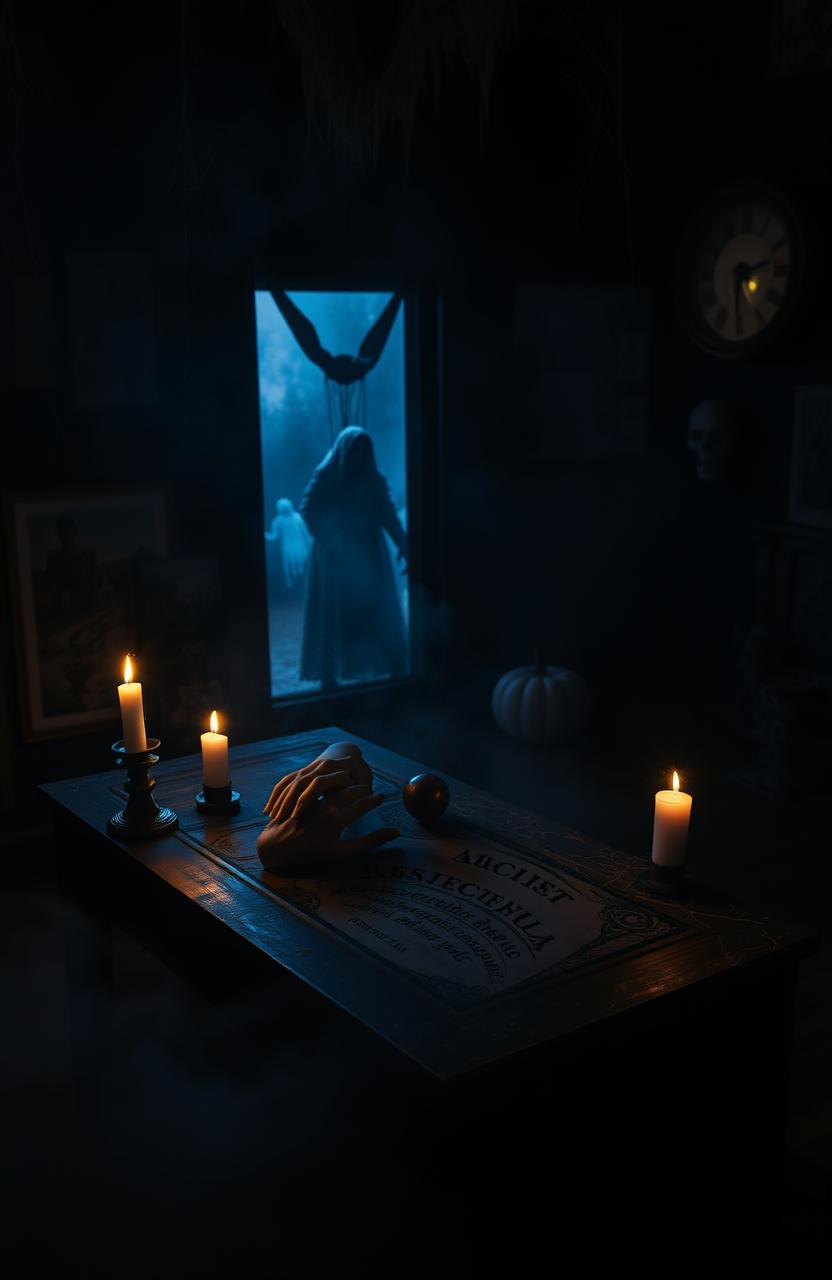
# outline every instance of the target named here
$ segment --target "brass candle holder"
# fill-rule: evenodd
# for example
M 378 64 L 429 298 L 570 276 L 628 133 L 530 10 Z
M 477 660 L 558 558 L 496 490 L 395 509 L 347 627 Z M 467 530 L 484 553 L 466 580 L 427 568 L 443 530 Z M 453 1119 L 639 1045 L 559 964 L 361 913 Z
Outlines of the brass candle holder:
M 147 740 L 147 750 L 140 752 L 128 752 L 122 739 L 113 744 L 111 749 L 117 765 L 126 767 L 128 779 L 124 786 L 128 794 L 128 801 L 124 808 L 114 813 L 108 821 L 108 832 L 120 839 L 149 839 L 173 830 L 178 826 L 178 816 L 171 808 L 158 806 L 152 794 L 157 782 L 149 776 L 149 769 L 160 760 L 156 752 L 161 740 L 153 738 Z

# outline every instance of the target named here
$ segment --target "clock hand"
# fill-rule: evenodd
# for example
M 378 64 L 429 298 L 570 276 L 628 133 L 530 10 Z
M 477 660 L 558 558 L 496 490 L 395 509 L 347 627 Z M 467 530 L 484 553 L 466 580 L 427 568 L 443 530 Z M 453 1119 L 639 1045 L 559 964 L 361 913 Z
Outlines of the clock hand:
M 735 317 L 735 330 L 739 334 L 741 326 L 740 308 L 741 294 L 741 288 L 743 280 L 743 273 L 735 269 L 734 295 Z
M 745 274 L 747 278 L 761 268 L 771 263 L 772 259 L 762 260 L 752 266 L 747 267 Z

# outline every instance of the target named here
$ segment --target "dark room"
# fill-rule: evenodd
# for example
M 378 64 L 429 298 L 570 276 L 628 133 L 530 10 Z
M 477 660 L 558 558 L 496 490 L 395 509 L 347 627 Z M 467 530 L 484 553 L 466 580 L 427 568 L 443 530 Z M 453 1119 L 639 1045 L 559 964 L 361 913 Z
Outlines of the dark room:
M 0 6 L 3 439 L 0 595 L 0 958 L 4 1241 L 16 1275 L 139 1276 L 432 1277 L 805 1277 L 832 1265 L 832 976 L 826 908 L 832 886 L 832 0 L 183 0 L 143 5 L 7 0 Z

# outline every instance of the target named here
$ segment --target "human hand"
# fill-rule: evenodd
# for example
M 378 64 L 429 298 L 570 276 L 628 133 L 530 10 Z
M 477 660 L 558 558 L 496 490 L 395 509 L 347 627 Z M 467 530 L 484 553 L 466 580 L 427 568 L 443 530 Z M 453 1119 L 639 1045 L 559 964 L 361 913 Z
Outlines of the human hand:
M 329 746 L 317 757 L 305 766 L 286 775 L 275 784 L 262 811 L 272 819 L 284 820 L 290 817 L 300 817 L 314 802 L 320 790 L 317 786 L 317 780 L 331 774 L 346 773 L 352 783 L 365 785 L 369 791 L 372 783 L 372 773 L 356 743 L 338 742 Z
M 270 870 L 307 863 L 316 864 L 369 851 L 400 835 L 397 828 L 385 828 L 346 840 L 340 838 L 345 829 L 383 802 L 382 794 L 371 794 L 370 783 L 356 783 L 349 769 L 330 769 L 331 762 L 318 758 L 314 772 L 296 771 L 304 776 L 285 787 L 273 806 L 276 815 L 286 809 L 290 811 L 286 817 L 273 816 L 257 839 L 257 852 L 263 866 Z M 295 787 L 301 790 L 294 803 L 288 797 Z

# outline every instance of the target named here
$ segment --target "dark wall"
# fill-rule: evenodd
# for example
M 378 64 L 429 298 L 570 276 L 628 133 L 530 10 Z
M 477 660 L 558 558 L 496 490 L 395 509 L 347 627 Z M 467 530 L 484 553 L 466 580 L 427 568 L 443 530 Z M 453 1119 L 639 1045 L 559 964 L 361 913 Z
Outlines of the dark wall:
M 423 351 L 429 386 L 441 365 L 441 436 L 429 510 L 439 527 L 427 612 L 439 621 L 446 679 L 462 671 L 485 691 L 502 668 L 526 661 L 533 643 L 542 643 L 548 658 L 583 671 L 613 714 L 624 692 L 654 696 L 671 670 L 682 670 L 689 700 L 731 675 L 733 632 L 752 612 L 753 521 L 785 519 L 792 396 L 796 384 L 828 380 L 829 321 L 822 311 L 792 349 L 730 365 L 700 354 L 684 335 L 674 313 L 671 262 L 695 202 L 714 185 L 755 174 L 821 210 L 830 189 L 829 72 L 772 78 L 766 5 L 707 2 L 693 6 L 520 3 L 514 36 L 498 50 L 489 113 L 482 132 L 476 85 L 462 59 L 450 64 L 436 101 L 427 89 L 419 105 L 407 170 L 400 136 L 388 138 L 377 161 L 357 167 L 309 133 L 297 60 L 271 5 L 27 7 L 6 20 L 8 63 L 3 161 L 3 245 L 9 284 L 3 339 L 10 392 L 4 415 L 16 453 L 3 467 L 3 490 L 120 483 L 126 466 L 135 485 L 166 489 L 172 555 L 220 555 L 226 601 L 227 680 L 240 739 L 282 727 L 268 709 L 255 347 L 251 293 L 258 261 L 294 281 L 402 282 L 441 302 L 441 349 Z M 514 288 L 518 284 L 648 285 L 655 297 L 656 326 L 648 449 L 624 459 L 539 463 L 518 415 L 513 369 Z M 158 394 L 151 408 L 85 412 L 74 406 L 66 254 L 107 248 L 148 252 L 153 267 Z M 713 490 L 698 480 L 685 445 L 688 413 L 706 395 L 734 402 L 742 425 L 741 463 L 727 487 Z M 38 391 L 15 389 L 14 283 L 33 274 L 49 281 L 54 323 L 43 328 L 44 386 Z M 65 742 L 28 748 L 17 755 L 22 779 L 99 767 L 100 734 L 77 740 L 69 765 Z M 2 656 L 14 738 L 20 722 L 8 627 Z

